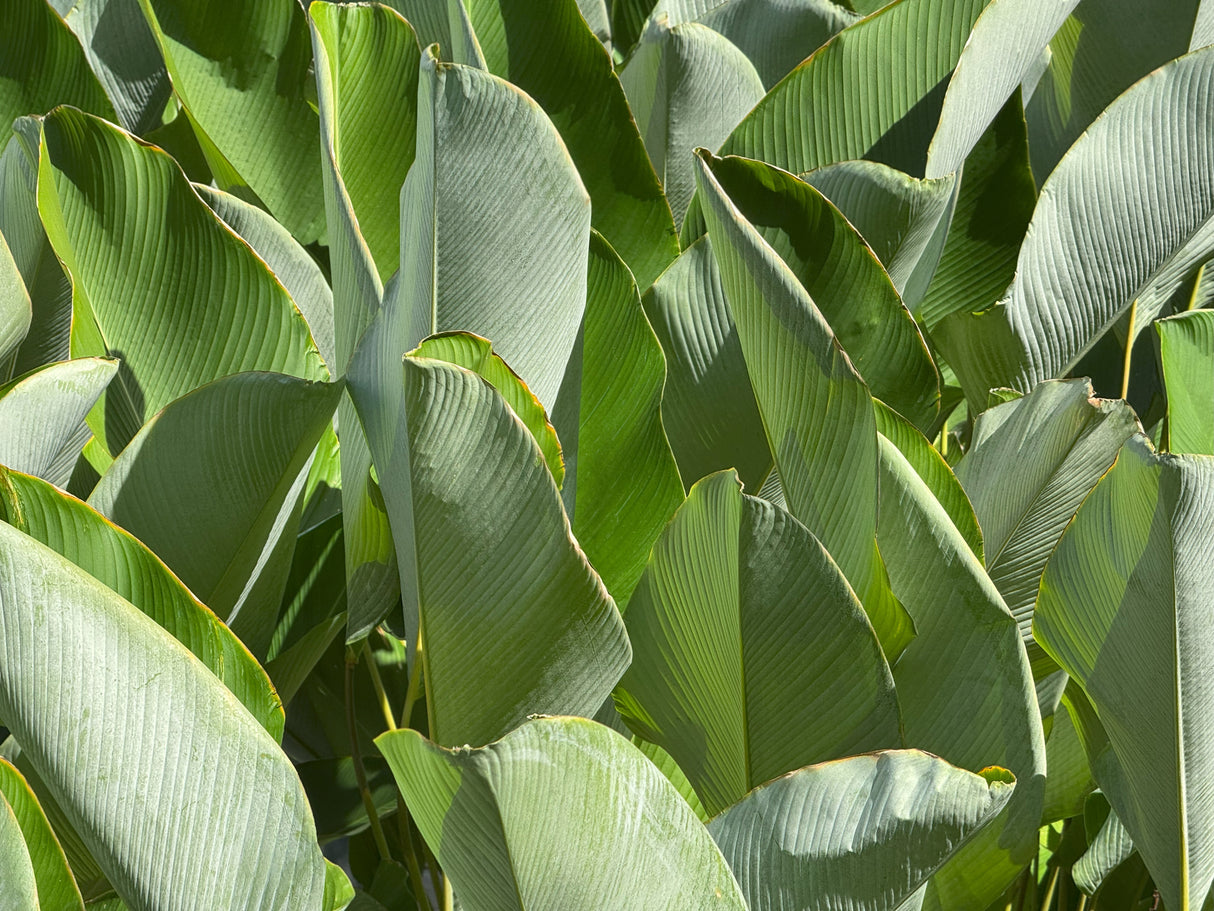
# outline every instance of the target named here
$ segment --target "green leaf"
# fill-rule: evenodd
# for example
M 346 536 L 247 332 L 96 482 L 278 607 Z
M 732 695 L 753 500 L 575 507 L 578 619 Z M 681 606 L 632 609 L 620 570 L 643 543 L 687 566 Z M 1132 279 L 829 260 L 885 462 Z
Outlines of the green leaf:
M 1066 152 L 1109 104 L 1143 76 L 1200 44 L 1191 44 L 1200 0 L 1083 0 L 1049 43 L 1050 59 L 1026 108 L 1034 173 L 1040 183 L 1048 177 Z M 1140 27 L 1147 21 L 1152 23 L 1150 30 Z
M 221 188 L 260 202 L 304 245 L 322 238 L 325 226 L 320 164 L 316 151 L 317 115 L 307 98 L 312 86 L 308 71 L 312 62 L 306 16 L 300 3 L 270 0 L 254 3 L 231 0 L 200 6 L 188 0 L 139 0 L 162 54 L 176 94 L 186 112 Z
M 565 476 L 565 465 L 562 457 L 561 444 L 544 408 L 521 380 L 499 356 L 493 352 L 492 343 L 488 340 L 467 332 L 447 332 L 431 336 L 409 354 L 414 357 L 440 360 L 470 370 L 479 375 L 494 387 L 532 435 L 557 486 L 561 486 Z
M 649 13 L 653 10 L 656 0 L 612 0 L 610 13 L 613 44 L 617 53 L 626 56 L 630 53 L 642 35 Z
M 854 757 L 801 769 L 756 790 L 708 824 L 709 830 L 738 878 L 751 911 L 771 911 L 793 907 L 807 911 L 892 911 L 910 900 L 935 870 L 1001 812 L 1016 786 L 1007 770 L 991 768 L 975 775 L 922 752 L 897 750 Z
M 982 561 L 984 549 L 983 535 L 974 508 L 961 484 L 939 451 L 933 447 L 920 430 L 900 415 L 879 401 L 874 401 L 877 431 L 901 452 L 943 508 L 974 554 Z
M 836 162 L 865 158 L 883 163 L 916 177 L 924 174 L 929 142 L 937 124 L 948 74 L 953 70 L 973 25 L 988 0 L 898 0 L 840 32 L 774 87 L 721 147 L 721 154 L 734 154 L 762 160 L 796 174 Z
M 222 378 L 177 400 L 145 425 L 99 481 L 88 504 L 147 544 L 203 602 L 235 631 L 255 655 L 263 656 L 270 642 L 289 570 L 308 458 L 330 421 L 342 388 L 336 384 L 313 383 L 277 374 L 247 373 Z
M 871 394 L 811 297 L 787 265 L 727 197 L 708 165 L 700 164 L 700 189 L 713 247 L 751 381 L 790 511 L 822 542 L 863 602 L 888 659 L 893 662 L 913 636 L 913 622 L 891 592 L 875 539 L 877 523 L 877 436 Z
M 1133 841 L 1115 813 L 1106 805 L 1107 815 L 1104 822 L 1090 841 L 1088 849 L 1073 865 L 1071 873 L 1077 887 L 1088 896 L 1094 894 L 1113 870 L 1128 858 L 1134 849 Z
M 1113 463 L 1122 445 L 1139 427 L 1134 411 L 1123 401 L 1096 399 L 1088 380 L 1045 382 L 1022 397 L 980 414 L 974 426 L 971 448 L 956 467 L 957 476 L 969 497 L 984 534 L 987 571 L 1016 620 L 1033 661 L 1041 655 L 1032 643 L 1031 625 L 1042 573 L 1061 535 L 1093 487 Z
M 640 43 L 619 77 L 649 154 L 667 195 L 676 225 L 681 225 L 696 187 L 694 148 L 718 148 L 742 119 L 764 95 L 764 87 L 752 63 L 729 40 L 707 26 L 692 22 L 673 24 L 662 18 L 649 24 Z
M 919 180 L 882 164 L 865 161 L 845 161 L 823 167 L 802 175 L 802 179 L 817 189 L 841 212 L 872 249 L 884 267 L 907 308 L 915 311 L 936 269 L 955 204 L 956 179 L 951 177 Z
M 6 887 L 0 895 L 0 908 L 4 911 L 39 911 L 37 884 L 31 859 L 21 828 L 13 810 L 7 802 L 3 793 L 0 793 L 0 874 Z
M 963 769 L 978 770 L 994 764 L 1011 770 L 1019 781 L 1005 814 L 945 864 L 928 886 L 925 907 L 944 909 L 984 907 L 993 902 L 1036 851 L 1045 780 L 1045 743 L 1028 660 L 1013 617 L 976 557 L 923 481 L 893 444 L 882 438 L 879 486 L 878 540 L 893 590 L 913 618 L 917 634 L 893 668 L 907 744 L 939 756 Z
M 134 907 L 189 908 L 202 904 L 235 909 L 320 906 L 325 874 L 310 811 L 292 765 L 275 742 L 209 670 L 143 613 L 62 557 L 8 525 L 0 523 L 0 636 L 7 658 L 0 668 L 0 713 L 49 790 L 71 820 L 121 896 Z
M 0 518 L 54 550 L 144 612 L 186 647 L 218 677 L 276 740 L 281 740 L 284 726 L 283 706 L 268 677 L 239 639 L 206 607 L 199 602 L 149 548 L 84 503 L 36 478 L 0 468 Z
M 589 720 L 572 718 L 545 718 L 530 721 L 484 749 L 444 751 L 411 729 L 383 735 L 376 742 L 390 763 L 420 830 L 452 882 L 465 911 L 533 911 L 562 908 L 632 909 L 639 906 L 690 910 L 747 908 L 727 866 L 702 824 L 665 776 L 622 736 Z
M 1214 455 L 1214 406 L 1211 402 L 1211 393 L 1214 389 L 1214 311 L 1203 310 L 1185 313 L 1159 321 L 1154 325 L 1159 337 L 1161 367 L 1167 391 L 1166 449 L 1173 453 Z
M 137 0 L 71 0 L 60 5 L 70 7 L 64 18 L 67 24 L 78 38 L 90 65 L 112 102 L 117 114 L 116 122 L 135 134 L 144 134 L 160 126 L 172 93 L 172 87 L 158 47 Z
M 322 911 L 339 911 L 349 906 L 355 897 L 355 892 L 348 878 L 342 868 L 326 860 L 325 865 L 325 876 L 324 893 L 322 901 Z
M 44 911 L 66 911 L 83 908 L 83 900 L 69 868 L 61 846 L 28 782 L 12 764 L 0 757 L 0 802 L 5 802 L 16 818 L 28 852 L 37 887 L 37 904 L 33 906 Z
M 263 260 L 276 279 L 282 284 L 305 319 L 319 354 L 332 375 L 338 375 L 334 336 L 333 295 L 321 269 L 310 255 L 282 226 L 263 210 L 223 191 L 199 184 L 193 184 L 194 189 L 211 210 Z
M 939 122 L 929 148 L 926 172 L 928 177 L 942 177 L 960 169 L 1000 110 L 1026 78 L 1035 63 L 1080 0 L 992 0 L 976 21 L 950 79 L 941 110 Z
M 19 118 L 13 126 L 14 132 L 0 154 L 0 227 L 29 296 L 32 316 L 28 332 L 16 354 L 10 376 L 19 376 L 46 364 L 67 360 L 70 356 L 71 286 L 48 240 L 39 217 L 36 200 L 40 122 L 32 118 Z M 6 378 L 0 364 L 0 378 Z
M 759 162 L 732 157 L 705 160 L 732 204 L 793 273 L 835 333 L 839 343 L 874 394 L 918 425 L 928 425 L 938 411 L 939 379 L 924 340 L 880 262 L 843 215 L 818 190 L 791 175 Z
M 490 71 L 514 84 L 536 100 L 557 128 L 592 200 L 592 223 L 628 264 L 641 288 L 646 288 L 678 254 L 677 234 L 669 208 L 645 151 L 609 54 L 582 19 L 576 0 L 467 0 L 469 15 Z M 503 350 L 500 337 L 483 332 Z M 507 360 L 518 369 L 517 359 L 506 352 Z
M 1139 850 L 1168 908 L 1200 908 L 1214 880 L 1214 855 L 1210 843 L 1214 797 L 1203 787 L 1213 761 L 1206 732 L 1212 724 L 1204 681 L 1211 657 L 1207 635 L 1211 580 L 1208 557 L 1214 538 L 1210 504 L 1214 482 L 1214 462 L 1210 457 L 1155 455 L 1145 438 L 1136 436 L 1126 443 L 1112 468 L 1092 491 L 1059 542 L 1042 579 L 1033 628 L 1035 638 L 1079 684 L 1095 708 L 1120 771 L 1113 779 L 1093 760 L 1097 780 Z M 1126 680 L 1136 680 L 1133 698 L 1126 698 Z
M 644 294 L 643 303 L 650 323 L 661 344 L 667 362 L 667 376 L 662 401 L 662 420 L 685 487 L 717 470 L 735 467 L 749 491 L 758 491 L 772 470 L 773 463 L 735 326 L 728 307 L 711 243 L 706 235 L 692 243 Z
M 737 474 L 725 470 L 698 482 L 657 543 L 625 616 L 635 655 L 614 696 L 621 715 L 639 735 L 665 748 L 685 772 L 711 816 L 742 799 L 754 787 L 801 766 L 901 744 L 898 704 L 889 668 L 863 609 L 836 565 L 815 538 L 788 513 L 764 501 L 741 494 Z
M 1046 766 L 1048 770 L 1043 804 L 1042 821 L 1046 824 L 1082 814 L 1084 802 L 1096 785 L 1083 745 L 1069 709 L 1060 707 L 1055 709 L 1052 724 L 1046 739 Z
M 663 352 L 645 317 L 633 276 L 623 261 L 598 233 L 592 231 L 588 267 L 586 306 L 582 330 L 553 412 L 553 421 L 562 429 L 567 467 L 562 498 L 576 538 L 618 605 L 626 605 L 656 539 L 683 499 L 683 488 L 662 424 L 660 409 L 665 371 Z
M 1026 391 L 1041 380 L 1062 376 L 1137 302 L 1137 329 L 1144 326 L 1167 309 L 1171 297 L 1214 252 L 1214 113 L 1202 102 L 1214 77 L 1214 49 L 1205 49 L 1165 65 L 1121 95 L 1070 149 L 1043 187 L 1018 260 L 1016 278 L 1003 301 L 982 316 L 995 325 L 982 333 L 990 338 L 1011 333 L 1016 345 L 1003 345 L 1010 363 L 992 365 L 982 374 L 986 387 L 1007 385 Z M 1142 123 L 1153 125 L 1144 140 Z
M 43 367 L 0 387 L 0 465 L 41 477 L 59 486 L 66 485 L 76 461 L 89 437 L 84 418 L 120 368 L 116 362 L 99 358 L 81 358 Z
M 315 379 L 327 376 L 303 317 L 263 261 L 202 202 L 171 158 L 107 123 L 62 107 L 44 120 L 39 175 L 39 209 L 53 246 L 70 274 L 74 291 L 72 354 L 116 356 L 122 361 L 115 385 L 89 419 L 94 433 L 115 456 L 153 414 L 182 395 L 218 377 L 249 370 L 269 370 Z
M 8 125 L 21 115 L 41 115 L 60 104 L 71 104 L 113 120 L 114 109 L 90 67 L 84 51 L 71 31 L 46 0 L 12 0 L 6 5 L 5 28 L 0 37 L 0 59 L 6 61 L 0 79 L 0 124 Z
M 28 333 L 33 318 L 30 298 L 20 272 L 2 233 L 0 233 L 0 382 L 8 379 L 8 366 L 15 357 L 16 351 Z

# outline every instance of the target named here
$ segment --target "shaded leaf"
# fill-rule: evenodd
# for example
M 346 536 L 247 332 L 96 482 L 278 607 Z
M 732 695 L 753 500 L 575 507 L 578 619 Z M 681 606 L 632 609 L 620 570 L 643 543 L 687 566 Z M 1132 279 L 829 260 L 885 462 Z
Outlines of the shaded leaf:
M 24 907 L 35 907 L 42 911 L 60 911 L 83 908 L 83 901 L 58 840 L 29 784 L 17 769 L 6 760 L 0 758 L 0 802 L 6 803 L 16 819 L 27 850 L 37 887 L 37 904 Z M 9 878 L 5 877 L 6 891 Z
M 1155 326 L 1159 339 L 1161 367 L 1167 392 L 1167 421 L 1165 435 L 1167 451 L 1176 453 L 1214 455 L 1214 403 L 1210 400 L 1214 389 L 1214 311 L 1202 310 L 1179 315 L 1158 321 Z

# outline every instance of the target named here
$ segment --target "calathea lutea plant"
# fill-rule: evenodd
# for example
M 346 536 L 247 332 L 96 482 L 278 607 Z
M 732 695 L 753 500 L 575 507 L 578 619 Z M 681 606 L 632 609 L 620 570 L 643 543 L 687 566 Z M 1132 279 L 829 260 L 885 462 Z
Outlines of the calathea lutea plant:
M 398 0 L 389 5 L 269 0 L 4 0 L 0 29 L 0 327 L 0 909 L 583 910 L 1201 909 L 1214 883 L 1214 644 L 1214 283 L 1214 6 L 1194 0 Z

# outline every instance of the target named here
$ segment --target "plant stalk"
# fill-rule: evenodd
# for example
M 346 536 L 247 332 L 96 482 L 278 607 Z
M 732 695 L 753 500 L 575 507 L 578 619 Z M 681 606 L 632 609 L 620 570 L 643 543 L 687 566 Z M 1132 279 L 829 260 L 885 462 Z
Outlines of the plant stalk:
M 1198 294 L 1204 274 L 1205 264 L 1203 263 L 1197 271 L 1189 301 L 1186 310 L 1190 311 L 1197 308 Z
M 353 674 L 359 656 L 351 649 L 347 649 L 345 665 L 345 705 L 347 725 L 351 748 L 351 757 L 361 798 L 367 813 L 374 840 L 382 860 L 390 860 L 391 856 L 379 817 L 370 793 L 358 741 L 354 701 Z
M 364 639 L 362 649 L 374 689 L 376 693 L 381 711 L 385 719 L 388 731 L 396 731 L 397 727 L 392 709 L 372 652 L 366 640 Z
M 1053 898 L 1058 885 L 1061 869 L 1059 866 L 1055 866 L 1040 907 L 1042 911 L 1048 911 L 1053 901 Z
M 1136 326 L 1137 299 L 1131 305 L 1127 330 L 1127 340 L 1125 349 L 1121 390 L 1121 399 L 1126 400 L 1128 392 L 1131 364 L 1132 351 Z

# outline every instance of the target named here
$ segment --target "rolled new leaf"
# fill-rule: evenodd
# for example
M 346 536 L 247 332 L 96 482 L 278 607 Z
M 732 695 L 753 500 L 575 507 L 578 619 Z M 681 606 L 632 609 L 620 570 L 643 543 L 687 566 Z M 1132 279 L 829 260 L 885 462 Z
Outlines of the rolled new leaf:
M 648 566 L 624 615 L 635 655 L 614 696 L 622 717 L 638 734 L 666 749 L 685 771 L 710 816 L 741 799 L 756 786 L 801 766 L 875 749 L 901 746 L 900 722 L 893 680 L 872 627 L 843 575 L 816 539 L 787 512 L 742 492 L 735 472 L 724 470 L 698 482 L 655 545 Z
M 739 880 L 750 911 L 773 911 L 793 907 L 807 911 L 896 911 L 919 890 L 935 870 L 999 814 L 1013 794 L 1015 780 L 1005 769 L 987 768 L 976 774 L 957 768 L 936 757 L 914 750 L 897 750 L 849 758 L 800 769 L 755 790 L 709 823 L 709 830 Z
M 497 742 L 481 749 L 444 750 L 410 729 L 383 735 L 376 741 L 391 766 L 415 820 L 467 911 L 562 911 L 573 908 L 630 909 L 639 907 L 742 911 L 747 908 L 727 865 L 701 822 L 665 776 L 620 734 L 586 719 L 546 718 L 527 722 Z
M 29 783 L 11 763 L 0 757 L 0 803 L 6 802 L 15 816 L 28 852 L 36 884 L 39 911 L 83 911 L 83 900 L 58 839 Z
M 62 557 L 7 524 L 0 524 L 0 645 L 6 658 L 0 665 L 0 716 L 123 900 L 134 909 L 185 909 L 203 906 L 248 909 L 320 907 L 326 866 L 316 841 L 311 812 L 293 766 L 275 742 L 214 675 L 151 619 Z

